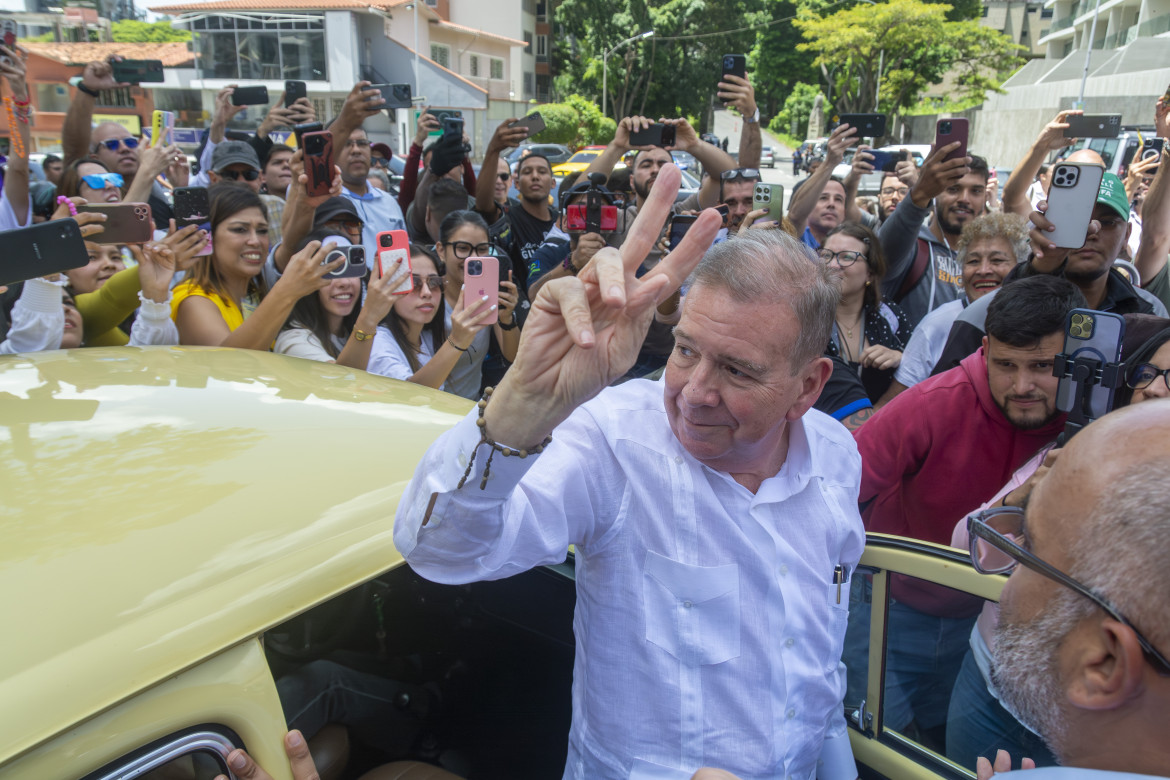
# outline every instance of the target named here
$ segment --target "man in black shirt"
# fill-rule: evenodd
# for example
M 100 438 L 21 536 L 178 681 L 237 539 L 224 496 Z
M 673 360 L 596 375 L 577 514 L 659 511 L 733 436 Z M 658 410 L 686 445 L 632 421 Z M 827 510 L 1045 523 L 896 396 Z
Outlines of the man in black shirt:
M 508 253 L 512 261 L 515 282 L 526 294 L 529 261 L 555 223 L 557 212 L 550 204 L 549 195 L 555 183 L 549 160 L 540 154 L 529 154 L 521 160 L 515 183 L 521 197 L 500 204 L 495 199 L 495 178 L 488 176 L 479 176 L 476 189 L 476 211 L 483 215 L 492 227 L 492 235 Z M 518 145 L 527 138 L 527 127 L 511 127 L 514 120 L 507 120 L 497 128 L 487 148 L 481 170 L 497 170 L 500 152 Z

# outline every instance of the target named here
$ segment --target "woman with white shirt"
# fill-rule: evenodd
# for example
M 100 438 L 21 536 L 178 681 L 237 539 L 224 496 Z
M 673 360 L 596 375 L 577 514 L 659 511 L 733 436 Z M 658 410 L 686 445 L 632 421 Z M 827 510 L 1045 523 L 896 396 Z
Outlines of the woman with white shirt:
M 365 371 L 370 358 L 374 335 L 380 323 L 390 311 L 396 297 L 392 293 L 410 273 L 409 266 L 400 262 L 385 278 L 375 270 L 370 276 L 363 304 L 361 277 L 336 278 L 330 280 L 328 286 L 302 297 L 294 306 L 285 328 L 277 337 L 274 348 L 275 352 L 312 360 L 334 363 Z M 348 238 L 327 230 L 315 232 L 306 237 L 297 251 L 312 240 L 344 246 L 353 244 Z

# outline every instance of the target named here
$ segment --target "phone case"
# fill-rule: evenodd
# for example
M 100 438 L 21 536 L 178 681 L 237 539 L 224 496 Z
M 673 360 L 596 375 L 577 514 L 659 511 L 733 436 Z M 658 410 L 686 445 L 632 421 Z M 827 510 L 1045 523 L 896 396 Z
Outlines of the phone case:
M 935 149 L 957 141 L 962 142 L 960 147 L 947 155 L 946 160 L 967 157 L 967 151 L 969 124 L 967 119 L 963 118 L 938 119 L 936 126 Z
M 1126 323 L 1121 315 L 1087 309 L 1074 309 L 1068 316 L 1065 331 L 1064 353 L 1070 361 L 1080 357 L 1092 357 L 1104 364 L 1110 362 L 1119 362 Z M 1093 420 L 1111 411 L 1115 389 L 1097 384 L 1086 388 L 1089 398 L 1089 415 Z M 1076 398 L 1076 383 L 1070 375 L 1059 380 L 1056 403 L 1057 408 L 1066 412 L 1071 411 Z
M 759 182 L 755 185 L 751 210 L 769 209 L 768 219 L 779 221 L 783 216 L 783 186 L 778 184 L 770 184 Z
M 173 212 L 174 211 L 176 226 L 179 230 L 192 224 L 197 225 L 209 222 L 209 215 L 210 209 L 208 191 L 206 187 L 181 187 L 174 190 Z
M 746 55 L 740 54 L 727 54 L 723 55 L 722 75 L 734 75 L 742 78 L 746 78 Z
M 300 98 L 307 97 L 307 88 L 304 81 L 286 80 L 285 85 L 285 107 L 289 107 Z
M 865 113 L 861 114 L 839 114 L 839 123 L 847 123 L 853 128 L 857 129 L 859 136 L 870 138 L 877 138 L 885 135 L 887 127 L 887 115 L 878 113 Z
M 405 262 L 408 272 L 412 270 L 409 251 L 409 238 L 407 232 L 402 230 L 379 232 L 376 237 L 376 244 L 378 248 L 378 271 L 379 277 L 393 275 L 395 262 L 400 258 Z M 403 295 L 413 291 L 413 284 L 412 279 L 409 275 L 391 292 L 395 295 Z
M 314 197 L 328 194 L 330 189 L 333 177 L 333 147 L 332 134 L 328 131 L 306 133 L 303 137 L 305 170 L 308 178 L 307 186 L 307 194 Z
M 440 129 L 428 132 L 428 137 L 433 137 L 442 135 L 442 125 L 445 118 L 462 118 L 462 113 L 460 110 L 446 109 L 430 109 L 429 113 L 438 121 Z M 416 127 L 422 114 L 422 110 L 416 110 L 414 114 L 415 123 Z
M 671 221 L 668 244 L 669 250 L 672 251 L 679 245 L 692 224 L 696 221 L 697 217 L 690 215 L 676 215 Z
M 1163 138 L 1146 138 L 1140 154 L 1140 159 L 1143 160 L 1159 157 L 1163 152 L 1165 141 Z
M 151 146 L 166 146 L 172 143 L 175 116 L 173 112 L 156 110 L 152 114 L 152 127 Z
M 341 256 L 346 257 L 346 262 L 338 270 L 324 274 L 322 278 L 328 279 L 347 278 L 360 278 L 365 276 L 368 269 L 365 259 L 364 246 L 358 245 L 340 246 L 336 247 L 327 254 L 321 264 L 328 264 L 335 261 Z
M 89 263 L 89 257 L 78 223 L 70 218 L 41 223 L 4 232 L 5 259 L 0 265 L 0 284 L 5 285 L 85 266 Z
M 874 158 L 871 162 L 875 171 L 879 171 L 885 173 L 891 173 L 895 172 L 897 163 L 907 160 L 907 152 L 904 150 L 885 151 L 873 150 L 867 150 L 870 155 Z
M 409 108 L 412 106 L 411 91 L 411 86 L 408 84 L 388 84 L 374 84 L 369 88 L 377 88 L 381 92 L 381 96 L 385 102 L 379 107 L 383 109 Z
M 266 105 L 269 101 L 268 89 L 265 85 L 256 86 L 236 87 L 233 91 L 231 98 L 232 105 L 236 106 L 249 105 Z
M 1048 234 L 1048 238 L 1056 247 L 1074 249 L 1083 246 L 1104 172 L 1101 166 L 1088 163 L 1059 163 L 1052 168 L 1046 218 L 1055 225 L 1055 230 Z
M 1111 115 L 1074 115 L 1067 117 L 1067 123 L 1069 127 L 1064 130 L 1064 136 L 1074 138 L 1115 138 L 1120 134 L 1121 126 L 1121 114 Z
M 498 298 L 500 281 L 498 259 L 492 256 L 470 257 L 464 261 L 464 310 L 474 307 L 478 301 L 486 296 L 489 300 L 488 306 L 496 306 L 498 311 Z M 480 262 L 480 274 L 473 275 L 468 271 L 476 262 Z
M 295 125 L 293 130 L 296 142 L 298 148 L 303 148 L 304 143 L 303 139 L 306 134 L 314 132 L 319 132 L 323 130 L 323 125 L 319 122 L 311 122 L 302 124 Z
M 546 126 L 542 116 L 539 112 L 535 112 L 513 123 L 512 127 L 524 127 L 528 129 L 527 137 L 531 138 L 544 130 Z
M 77 207 L 79 212 L 89 211 L 106 214 L 107 219 L 103 224 L 103 231 L 90 239 L 97 244 L 137 244 L 149 242 L 152 238 L 154 228 L 150 206 L 145 203 L 112 203 L 110 204 L 89 204 Z
M 158 83 L 166 80 L 161 60 L 124 60 L 111 63 L 112 78 L 118 82 L 135 84 L 142 83 Z

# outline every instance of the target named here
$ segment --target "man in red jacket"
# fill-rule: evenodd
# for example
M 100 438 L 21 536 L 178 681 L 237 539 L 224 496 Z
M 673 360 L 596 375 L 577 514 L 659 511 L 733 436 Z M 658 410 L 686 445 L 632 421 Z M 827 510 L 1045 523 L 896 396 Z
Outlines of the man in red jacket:
M 862 458 L 863 472 L 859 499 L 866 530 L 949 545 L 954 523 L 996 494 L 1018 467 L 1061 432 L 1065 418 L 1055 407 L 1058 380 L 1052 374 L 1054 356 L 1063 349 L 1065 319 L 1072 309 L 1087 306 L 1083 296 L 1073 284 L 1057 277 L 1037 276 L 1003 288 L 989 309 L 982 349 L 950 371 L 937 375 L 900 394 L 854 434 Z M 884 725 L 903 732 L 912 725 L 927 744 L 944 727 L 949 698 L 981 600 L 908 577 L 896 576 L 891 581 L 891 603 L 887 638 Z M 864 578 L 855 578 L 851 595 L 850 628 L 844 655 L 850 672 L 846 703 L 855 704 L 864 698 L 871 584 Z

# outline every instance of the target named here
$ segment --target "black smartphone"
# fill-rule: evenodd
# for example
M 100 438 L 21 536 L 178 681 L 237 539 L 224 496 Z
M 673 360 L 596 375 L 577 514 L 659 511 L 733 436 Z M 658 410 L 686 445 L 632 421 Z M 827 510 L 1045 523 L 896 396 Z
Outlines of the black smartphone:
M 879 113 L 869 113 L 855 114 L 845 113 L 839 115 L 838 120 L 834 127 L 840 124 L 848 124 L 855 129 L 861 137 L 874 138 L 882 137 L 886 134 L 887 122 L 887 115 Z
M 464 134 L 464 122 L 463 118 L 447 117 L 441 120 L 442 134 L 444 140 L 453 137 L 461 142 Z
M 1140 155 L 1140 159 L 1145 160 L 1153 158 L 1156 159 L 1162 155 L 1166 139 L 1158 137 L 1154 138 L 1145 138 Z M 1150 169 L 1151 174 L 1155 173 L 1159 165 Z
M 174 190 L 173 212 L 177 229 L 181 229 L 190 225 L 199 225 L 209 222 L 210 210 L 208 191 L 206 187 L 181 187 Z
M 351 245 L 349 246 L 338 246 L 328 252 L 322 264 L 328 264 L 340 259 L 346 260 L 341 267 L 335 271 L 324 274 L 323 278 L 327 279 L 364 277 L 368 271 L 365 259 L 365 251 L 363 245 Z
M 304 164 L 307 178 L 306 189 L 307 194 L 312 197 L 327 195 L 331 189 L 334 169 L 333 160 L 333 140 L 330 131 L 320 131 L 305 134 L 303 139 L 304 145 Z
M 891 173 L 895 172 L 897 163 L 908 160 L 908 153 L 906 149 L 900 150 L 867 150 L 868 154 L 873 156 L 871 163 L 876 171 Z
M 673 217 L 671 221 L 669 233 L 668 244 L 669 250 L 673 251 L 681 242 L 690 226 L 697 220 L 696 216 L 679 214 Z
M 1064 131 L 1063 136 L 1073 138 L 1115 138 L 1120 134 L 1121 126 L 1121 114 L 1111 115 L 1076 115 L 1068 116 L 1066 120 L 1068 126 Z
M 453 109 L 433 109 L 428 112 L 442 125 L 443 121 L 448 118 L 453 118 L 462 119 L 462 111 Z
M 5 249 L 4 262 L 0 264 L 0 284 L 9 284 L 85 266 L 89 263 L 89 257 L 78 223 L 70 218 L 36 224 L 29 227 L 5 231 L 3 237 Z
M 372 84 L 368 89 L 378 89 L 384 102 L 379 108 L 386 109 L 410 108 L 412 106 L 411 89 L 410 84 Z
M 746 79 L 746 55 L 740 54 L 724 54 L 722 62 L 722 76 L 732 75 Z
M 285 80 L 285 107 L 291 107 L 298 99 L 307 97 L 307 87 L 305 81 L 289 80 Z
M 147 60 L 123 60 L 110 63 L 113 78 L 116 82 L 133 84 L 146 83 L 159 83 L 165 81 L 162 60 L 145 59 Z
M 528 130 L 527 138 L 531 138 L 545 129 L 546 125 L 544 120 L 539 112 L 535 112 L 515 122 L 510 126 L 515 127 L 524 127 Z
M 231 102 L 233 106 L 256 105 L 268 105 L 269 99 L 267 87 L 263 85 L 257 86 L 247 86 L 234 88 L 231 96 Z
M 295 125 L 293 129 L 298 148 L 303 148 L 304 145 L 303 138 L 306 133 L 319 132 L 323 130 L 323 126 L 321 122 L 311 122 Z
M 645 129 L 630 133 L 630 147 L 646 146 L 668 147 L 674 145 L 676 133 L 674 125 L 668 125 L 660 123 L 656 123 Z
M 722 216 L 722 226 L 727 228 L 729 217 L 730 207 L 726 204 L 720 204 L 715 206 L 715 210 Z

